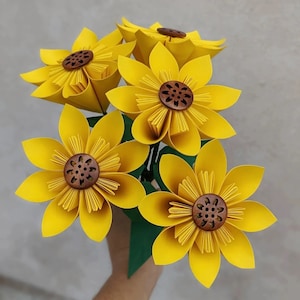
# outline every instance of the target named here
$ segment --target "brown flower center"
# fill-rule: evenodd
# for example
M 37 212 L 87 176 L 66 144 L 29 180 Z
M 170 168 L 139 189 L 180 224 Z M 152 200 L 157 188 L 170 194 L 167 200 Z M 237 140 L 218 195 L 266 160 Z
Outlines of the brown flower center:
M 64 175 L 65 179 L 69 186 L 76 189 L 86 189 L 90 187 L 95 184 L 99 177 L 100 171 L 98 164 L 94 158 L 89 155 L 84 153 L 80 153 L 73 156 L 69 159 L 65 165 L 64 170 Z
M 225 202 L 220 196 L 213 194 L 204 194 L 196 200 L 193 206 L 192 211 L 192 216 L 195 223 L 200 229 L 207 231 L 213 231 L 221 227 L 224 223 L 227 217 L 227 207 Z
M 66 57 L 62 63 L 63 66 L 65 70 L 70 71 L 80 68 L 89 63 L 93 58 L 93 52 L 90 50 L 81 50 L 71 54 L 67 57 Z
M 191 89 L 185 84 L 181 82 L 177 81 L 167 81 L 161 85 L 159 92 L 159 98 L 162 103 L 167 107 L 174 110 L 178 110 L 178 111 L 187 109 L 192 104 L 193 100 L 193 93 Z
M 172 37 L 184 38 L 186 35 L 186 33 L 175 29 L 167 28 L 157 28 L 157 30 L 160 34 Z

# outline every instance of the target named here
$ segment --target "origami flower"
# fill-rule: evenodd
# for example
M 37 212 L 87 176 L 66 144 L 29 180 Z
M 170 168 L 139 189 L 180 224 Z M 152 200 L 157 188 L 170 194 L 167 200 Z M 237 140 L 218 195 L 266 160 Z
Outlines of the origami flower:
M 175 29 L 168 28 L 164 28 L 161 24 L 157 22 L 153 24 L 148 28 L 141 27 L 130 22 L 126 19 L 122 17 L 122 24 L 118 24 L 118 27 L 123 35 L 124 39 L 128 42 L 136 40 L 136 46 L 133 52 L 136 59 L 146 64 L 149 64 L 149 55 L 153 48 L 158 42 L 162 42 L 166 47 L 174 56 L 180 67 L 189 60 L 204 55 L 209 55 L 212 57 L 224 49 L 223 43 L 226 41 L 223 39 L 215 41 L 202 40 L 199 33 L 196 31 L 186 33 Z
M 63 104 L 68 103 L 79 108 L 91 111 L 100 112 L 105 112 L 109 104 L 105 95 L 107 91 L 117 86 L 121 77 L 117 69 L 117 59 L 118 55 L 130 55 L 135 45 L 135 42 L 120 44 L 122 40 L 122 36 L 118 29 L 99 40 L 94 32 L 86 28 L 84 28 L 79 35 L 73 44 L 71 51 L 60 49 L 53 50 L 49 49 L 41 49 L 40 54 L 41 60 L 46 66 L 20 75 L 26 81 L 40 86 L 32 93 L 32 96 Z
M 145 195 L 144 189 L 139 181 L 128 173 L 138 168 L 145 160 L 149 151 L 148 146 L 132 141 L 120 144 L 124 129 L 124 123 L 121 114 L 117 111 L 105 115 L 95 126 L 91 132 L 85 116 L 78 110 L 70 105 L 65 105 L 59 123 L 59 134 L 62 142 L 49 138 L 34 138 L 23 142 L 23 148 L 30 162 L 41 169 L 27 178 L 16 191 L 17 195 L 26 200 L 34 202 L 42 202 L 51 200 L 44 213 L 42 224 L 42 236 L 51 236 L 59 234 L 70 226 L 78 216 L 82 227 L 87 236 L 96 241 L 101 241 L 106 235 L 111 225 L 112 215 L 110 203 L 122 208 L 129 208 L 136 207 L 138 203 Z
M 139 209 L 144 218 L 153 224 L 165 227 L 156 239 L 153 245 L 152 252 L 155 263 L 159 265 L 174 263 L 189 253 L 189 264 L 194 275 L 205 287 L 210 287 L 219 272 L 221 257 L 220 253 L 232 264 L 240 268 L 251 268 L 255 267 L 253 250 L 249 241 L 243 231 L 254 232 L 262 230 L 272 225 L 276 220 L 275 216 L 263 205 L 255 201 L 246 199 L 254 193 L 260 184 L 263 174 L 263 168 L 258 166 L 239 166 L 234 168 L 226 174 L 227 165 L 225 153 L 219 141 L 215 140 L 209 142 L 202 147 L 196 159 L 193 170 L 183 159 L 171 154 L 162 155 L 160 166 L 160 173 L 163 181 L 170 192 L 160 191 L 148 195 L 140 202 Z
M 125 57 L 119 57 L 118 64 L 119 71 L 129 86 L 117 87 L 106 94 L 110 102 L 118 109 L 135 118 L 132 127 L 132 134 L 137 141 L 146 144 L 154 144 L 162 140 L 166 143 L 180 152 L 187 155 L 197 155 L 201 142 L 201 135 L 212 138 L 227 138 L 234 135 L 235 131 L 225 119 L 216 112 L 232 106 L 239 99 L 240 91 L 229 87 L 217 85 L 206 85 L 212 75 L 211 59 L 208 55 L 196 58 L 188 62 L 180 69 L 174 57 L 162 44 L 158 43 L 151 52 L 149 62 L 150 68 L 138 61 Z

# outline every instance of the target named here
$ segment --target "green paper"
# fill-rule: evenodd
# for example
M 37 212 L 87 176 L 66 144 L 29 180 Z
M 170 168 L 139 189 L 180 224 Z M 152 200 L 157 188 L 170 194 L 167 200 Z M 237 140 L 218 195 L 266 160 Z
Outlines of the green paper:
M 130 249 L 129 254 L 128 273 L 128 277 L 131 277 L 148 259 L 152 254 L 152 245 L 154 241 L 162 229 L 161 227 L 154 225 L 145 220 L 141 215 L 137 208 L 132 209 L 123 209 L 124 212 L 131 220 Z M 150 182 L 144 181 L 142 183 L 147 193 L 148 194 L 155 191 L 155 189 Z

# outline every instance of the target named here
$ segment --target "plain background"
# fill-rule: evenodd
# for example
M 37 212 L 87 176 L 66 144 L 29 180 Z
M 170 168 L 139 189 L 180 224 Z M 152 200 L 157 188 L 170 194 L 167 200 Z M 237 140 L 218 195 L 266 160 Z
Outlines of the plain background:
M 134 23 L 147 27 L 158 20 L 164 26 L 186 31 L 198 30 L 204 39 L 219 39 L 225 37 L 227 48 L 213 60 L 214 70 L 213 83 L 226 85 L 241 89 L 243 93 L 238 103 L 223 114 L 231 123 L 239 134 L 229 140 L 224 141 L 230 167 L 242 164 L 256 164 L 265 166 L 265 174 L 263 182 L 253 198 L 267 205 L 275 214 L 279 221 L 268 230 L 248 235 L 254 247 L 257 266 L 255 270 L 240 270 L 223 261 L 219 275 L 212 288 L 207 289 L 198 284 L 191 274 L 186 259 L 166 267 L 153 295 L 152 300 L 173 299 L 269 300 L 296 299 L 299 291 L 300 267 L 300 186 L 299 182 L 300 152 L 299 120 L 300 112 L 300 71 L 300 2 L 296 0 L 232 0 L 226 1 L 206 0 L 153 0 L 149 1 L 127 0 L 97 0 L 0 0 L 0 60 L 1 68 L 0 88 L 1 94 L 0 117 L 0 168 L 1 172 L 0 195 L 0 274 L 23 281 L 44 289 L 76 300 L 91 299 L 110 273 L 110 265 L 105 242 L 98 244 L 88 240 L 77 223 L 60 236 L 47 239 L 41 237 L 40 224 L 45 205 L 28 203 L 14 196 L 14 190 L 35 169 L 26 159 L 20 144 L 22 140 L 37 136 L 57 137 L 57 123 L 62 107 L 30 97 L 34 87 L 22 81 L 18 74 L 41 66 L 39 56 L 39 48 L 70 48 L 74 40 L 84 26 L 89 27 L 101 37 L 114 29 L 124 16 Z

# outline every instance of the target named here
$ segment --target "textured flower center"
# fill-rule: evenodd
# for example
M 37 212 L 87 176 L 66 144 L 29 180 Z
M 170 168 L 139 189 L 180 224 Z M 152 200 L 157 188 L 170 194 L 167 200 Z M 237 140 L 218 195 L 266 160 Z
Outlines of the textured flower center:
M 69 186 L 76 189 L 86 189 L 90 187 L 95 184 L 99 177 L 100 172 L 98 164 L 94 158 L 87 154 L 81 153 L 82 154 L 77 154 L 73 156 L 69 159 L 65 165 L 64 170 L 64 175 L 65 179 Z
M 184 110 L 190 107 L 193 101 L 193 93 L 191 89 L 185 84 L 181 82 L 177 81 L 167 81 L 161 85 L 159 92 L 159 98 L 162 103 L 167 107 L 171 109 L 181 111 L 179 110 Z
M 65 70 L 70 71 L 80 68 L 89 63 L 93 58 L 93 52 L 89 50 L 81 50 L 71 54 L 67 57 L 66 57 L 62 63 L 63 66 Z
M 186 33 L 175 29 L 169 28 L 157 28 L 157 30 L 160 34 L 172 37 L 184 38 L 186 35 Z
M 207 231 L 213 231 L 221 227 L 224 223 L 227 217 L 227 208 L 226 204 L 223 199 L 219 196 L 214 194 L 204 194 L 196 200 L 193 206 L 192 211 L 192 216 L 195 223 L 200 229 Z

